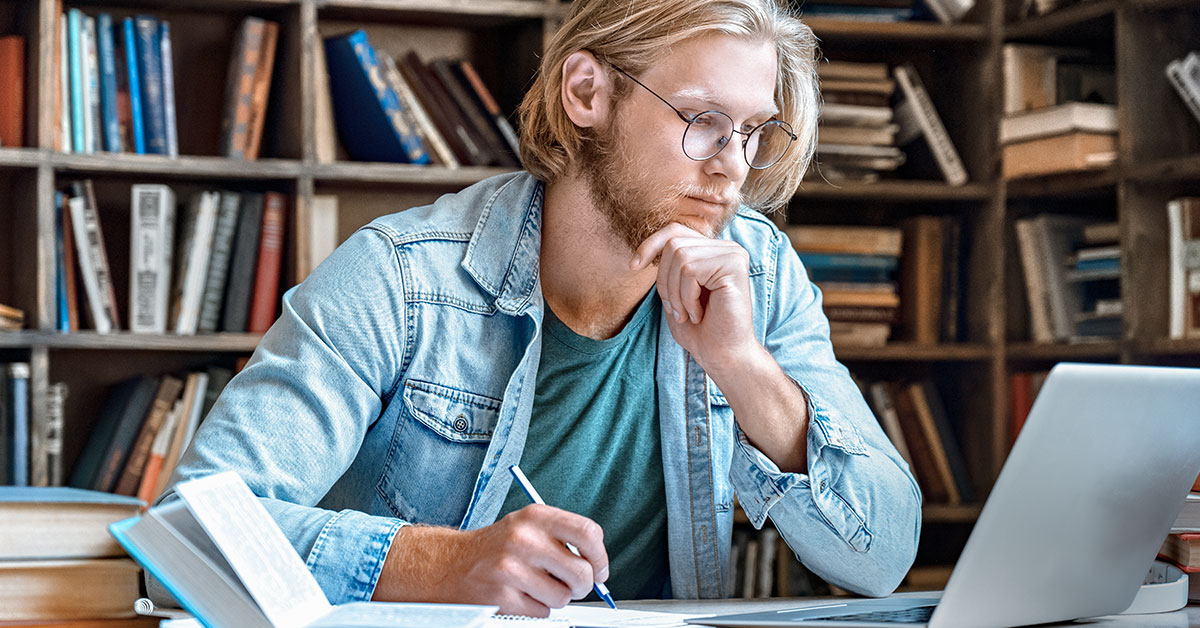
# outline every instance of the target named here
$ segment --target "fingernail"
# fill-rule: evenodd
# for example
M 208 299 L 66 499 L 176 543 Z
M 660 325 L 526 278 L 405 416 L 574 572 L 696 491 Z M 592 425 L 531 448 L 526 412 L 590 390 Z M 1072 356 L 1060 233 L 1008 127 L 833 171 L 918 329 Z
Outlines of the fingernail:
M 610 568 L 606 567 L 596 574 L 596 580 L 600 582 L 604 582 L 608 579 L 609 573 L 609 569 Z

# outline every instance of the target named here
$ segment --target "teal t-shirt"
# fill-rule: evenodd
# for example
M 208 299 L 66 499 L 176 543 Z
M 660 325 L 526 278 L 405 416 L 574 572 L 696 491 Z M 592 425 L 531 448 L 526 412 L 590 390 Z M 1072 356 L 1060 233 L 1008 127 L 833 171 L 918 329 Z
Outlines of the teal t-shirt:
M 660 598 L 667 580 L 667 524 L 655 371 L 661 304 L 656 292 L 650 291 L 623 330 L 611 339 L 595 340 L 575 333 L 546 308 L 542 350 L 528 437 L 519 465 L 547 504 L 587 516 L 602 526 L 610 564 L 609 590 L 616 599 Z M 499 516 L 529 505 L 529 500 L 514 481 Z

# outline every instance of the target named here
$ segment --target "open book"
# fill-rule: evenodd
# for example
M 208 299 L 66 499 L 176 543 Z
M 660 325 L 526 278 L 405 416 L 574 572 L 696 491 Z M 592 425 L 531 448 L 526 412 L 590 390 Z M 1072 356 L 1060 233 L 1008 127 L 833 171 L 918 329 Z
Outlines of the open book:
M 143 516 L 114 523 L 108 528 L 129 553 L 173 593 L 177 600 L 208 628 L 432 628 L 451 627 L 470 628 L 487 623 L 498 607 L 488 606 L 361 602 L 332 606 L 312 575 L 272 518 L 236 473 L 226 472 L 181 483 L 176 487 L 181 499 L 148 510 Z

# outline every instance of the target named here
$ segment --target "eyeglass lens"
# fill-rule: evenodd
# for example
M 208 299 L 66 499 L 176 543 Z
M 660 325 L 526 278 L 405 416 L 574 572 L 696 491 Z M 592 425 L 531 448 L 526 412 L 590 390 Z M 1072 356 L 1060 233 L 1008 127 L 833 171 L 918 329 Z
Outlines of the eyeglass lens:
M 689 125 L 684 134 L 683 149 L 688 157 L 695 160 L 706 160 L 717 154 L 730 142 L 733 135 L 733 121 L 725 113 L 710 111 L 697 115 Z M 744 152 L 746 160 L 752 168 L 759 169 L 768 167 L 776 163 L 781 159 L 791 143 L 792 138 L 782 121 L 772 120 L 756 128 L 746 139 Z

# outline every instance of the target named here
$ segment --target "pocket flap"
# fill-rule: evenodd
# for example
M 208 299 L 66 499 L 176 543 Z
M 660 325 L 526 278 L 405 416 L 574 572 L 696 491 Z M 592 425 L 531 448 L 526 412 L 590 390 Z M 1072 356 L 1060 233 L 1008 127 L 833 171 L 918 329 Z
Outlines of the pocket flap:
M 409 379 L 405 384 L 403 396 L 405 406 L 413 417 L 446 439 L 458 442 L 486 442 L 491 439 L 498 417 L 501 404 L 500 400 L 436 384 Z

